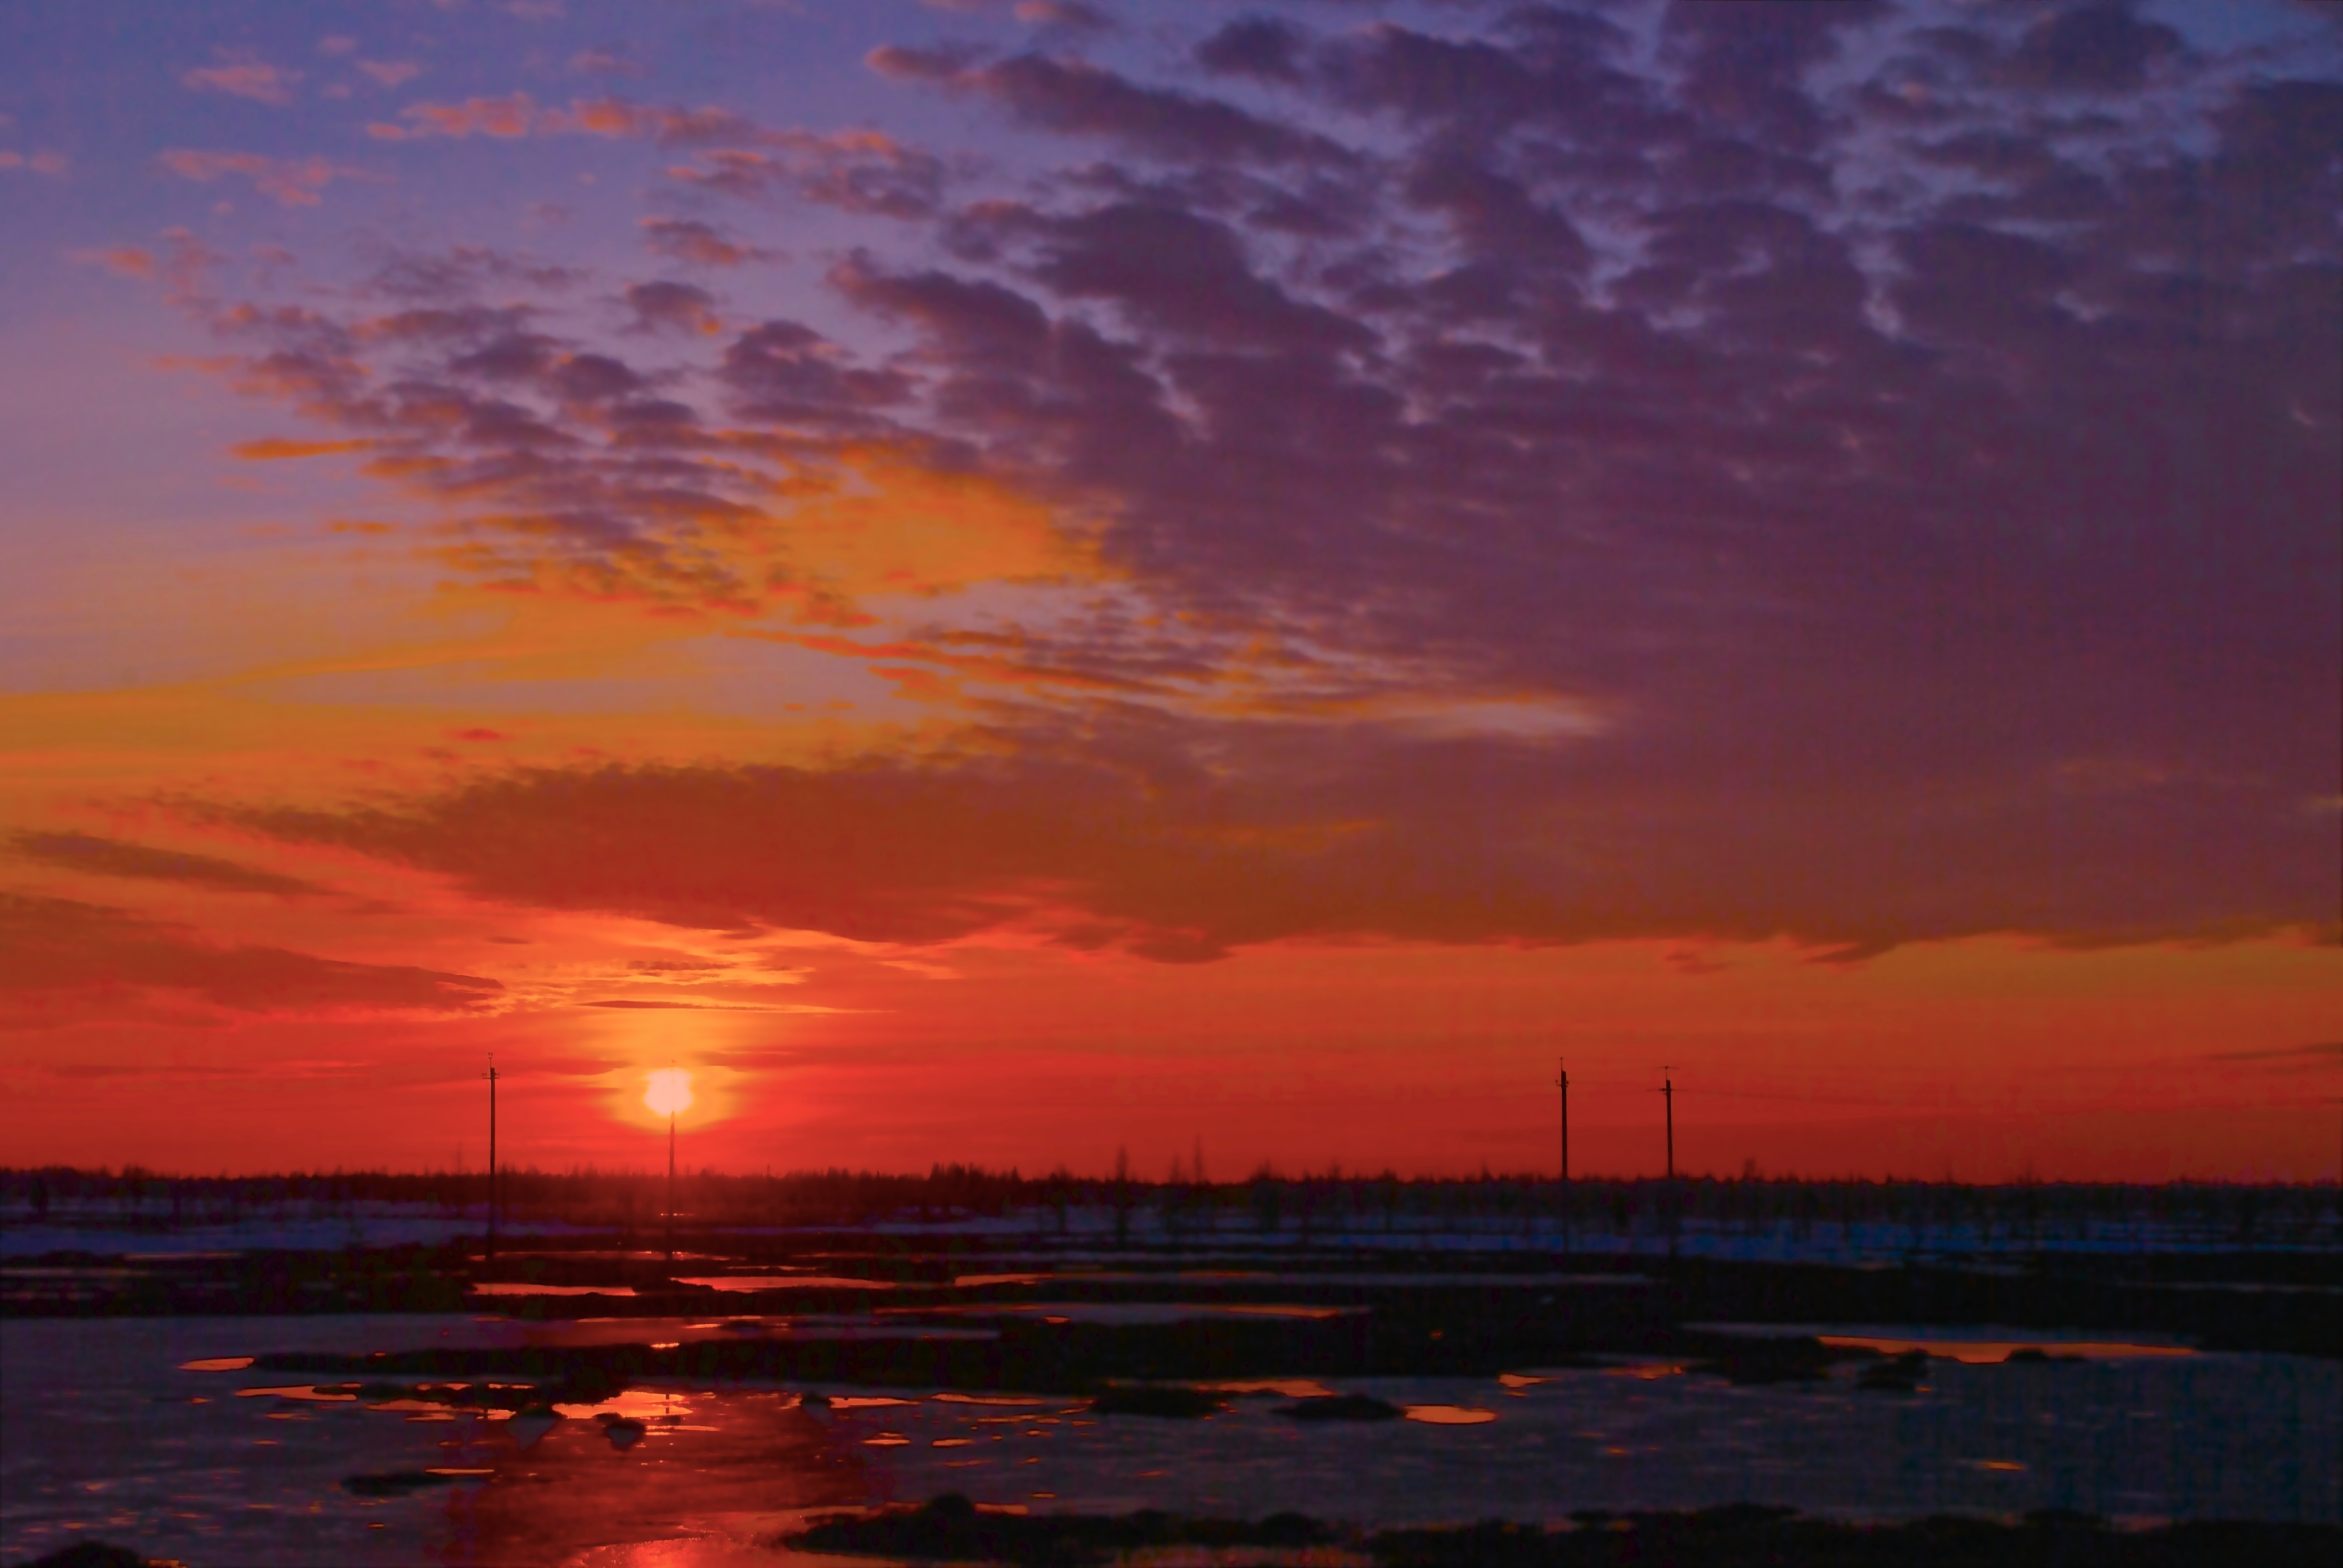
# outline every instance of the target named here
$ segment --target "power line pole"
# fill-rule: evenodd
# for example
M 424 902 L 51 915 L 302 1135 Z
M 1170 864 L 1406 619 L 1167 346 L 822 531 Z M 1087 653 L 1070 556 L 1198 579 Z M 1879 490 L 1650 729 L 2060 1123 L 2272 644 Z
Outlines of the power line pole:
M 1566 1255 L 1571 1248 L 1571 1199 L 1568 1128 L 1568 1081 L 1564 1058 L 1558 1057 L 1557 1081 L 1560 1101 L 1560 1149 L 1559 1152 L 1560 1200 L 1564 1249 Z
M 1664 1077 L 1663 1095 L 1665 1111 L 1666 1147 L 1666 1173 L 1668 1181 L 1672 1183 L 1675 1176 L 1673 1153 L 1673 1108 L 1672 1104 L 1673 1088 L 1672 1078 Z M 1664 1065 L 1664 1075 L 1672 1070 Z
M 676 1206 L 676 1132 L 680 1094 L 670 1100 L 669 1126 L 669 1159 L 666 1244 L 667 1261 L 671 1263 L 674 1258 L 674 1231 Z M 671 1075 L 674 1070 L 671 1060 L 669 1070 Z
M 1560 1093 L 1560 1177 L 1566 1197 L 1570 1173 L 1567 1100 L 1569 1083 L 1563 1058 L 1558 1058 L 1558 1073 L 1556 1084 Z
M 496 1253 L 498 1224 L 498 1170 L 496 1142 L 496 1088 L 499 1075 L 491 1055 L 490 1066 L 484 1075 L 489 1087 L 488 1146 L 488 1206 L 486 1252 L 486 1263 L 493 1264 Z
M 1669 1254 L 1672 1261 L 1677 1254 L 1680 1206 L 1677 1200 L 1673 1149 L 1673 1083 L 1669 1067 L 1664 1065 L 1664 1081 L 1663 1090 L 1666 1139 L 1666 1181 L 1663 1195 L 1664 1211 L 1667 1221 Z

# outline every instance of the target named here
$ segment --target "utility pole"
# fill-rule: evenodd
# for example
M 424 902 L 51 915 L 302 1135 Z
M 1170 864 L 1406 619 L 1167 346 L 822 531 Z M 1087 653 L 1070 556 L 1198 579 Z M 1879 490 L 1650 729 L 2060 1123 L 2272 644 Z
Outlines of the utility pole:
M 1673 1083 L 1669 1067 L 1664 1065 L 1663 1091 L 1666 1140 L 1666 1181 L 1664 1191 L 1663 1201 L 1668 1227 L 1668 1245 L 1671 1261 L 1677 1255 L 1679 1217 L 1673 1150 Z
M 1564 1254 L 1570 1251 L 1571 1236 L 1569 1141 L 1568 1137 L 1568 1081 L 1564 1058 L 1558 1057 L 1556 1085 L 1560 1094 L 1560 1201 Z
M 1672 1079 L 1664 1076 L 1663 1096 L 1665 1108 L 1666 1150 L 1666 1173 L 1668 1181 L 1673 1183 L 1674 1177 L 1673 1149 L 1673 1111 L 1672 1101 L 1673 1089 Z M 1667 1066 L 1664 1066 L 1664 1075 L 1671 1070 Z
M 489 1087 L 488 1146 L 488 1206 L 486 1252 L 486 1263 L 493 1264 L 496 1253 L 498 1221 L 498 1172 L 496 1141 L 496 1086 L 499 1076 L 491 1054 L 490 1067 L 484 1075 Z
M 1568 1093 L 1568 1079 L 1563 1058 L 1558 1058 L 1558 1073 L 1556 1084 L 1560 1093 L 1560 1177 L 1566 1197 L 1570 1174 L 1567 1099 Z
M 674 1240 L 676 1162 L 676 1112 L 670 1111 L 669 1164 L 668 1191 L 666 1241 L 666 1256 L 669 1262 L 673 1262 L 675 1249 Z

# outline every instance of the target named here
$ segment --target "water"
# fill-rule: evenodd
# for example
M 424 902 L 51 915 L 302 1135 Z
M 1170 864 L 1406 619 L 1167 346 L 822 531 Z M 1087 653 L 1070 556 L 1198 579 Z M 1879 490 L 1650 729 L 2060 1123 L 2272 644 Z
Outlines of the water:
M 1739 1387 L 1659 1362 L 1584 1370 L 1518 1369 L 1504 1378 L 1360 1378 L 1228 1386 L 1229 1409 L 1201 1422 L 1091 1414 L 1079 1399 L 841 1388 L 830 1409 L 800 1402 L 808 1388 L 658 1384 L 598 1406 L 572 1406 L 541 1436 L 475 1413 L 238 1392 L 303 1384 L 285 1372 L 179 1370 L 187 1362 L 301 1349 L 353 1352 L 442 1346 L 677 1341 L 743 1332 L 724 1320 L 528 1323 L 486 1316 L 23 1320 L 0 1322 L 0 1561 L 12 1564 L 93 1534 L 195 1565 L 441 1563 L 699 1568 L 773 1559 L 753 1544 L 799 1525 L 809 1511 L 960 1492 L 988 1504 L 1090 1513 L 1146 1508 L 1257 1517 L 1286 1508 L 1363 1525 L 1454 1522 L 1490 1516 L 1556 1523 L 1574 1510 L 1688 1507 L 1745 1500 L 1856 1518 L 2064 1507 L 2133 1520 L 2219 1518 L 2343 1523 L 2343 1366 L 2277 1355 L 2148 1355 L 2026 1365 L 1934 1361 L 1913 1394 L 1857 1390 L 1847 1367 L 1823 1384 Z M 1297 1423 L 1277 1407 L 1322 1391 L 1368 1394 L 1409 1408 L 1411 1420 Z M 347 1475 L 449 1472 L 410 1495 L 358 1497 L 341 1484 Z M 879 1321 L 835 1315 L 761 1322 L 766 1332 L 879 1332 Z M 623 1448 L 604 1435 L 605 1414 L 643 1421 L 643 1436 Z M 1853 1324 L 1850 1333 L 1942 1340 L 1946 1332 Z

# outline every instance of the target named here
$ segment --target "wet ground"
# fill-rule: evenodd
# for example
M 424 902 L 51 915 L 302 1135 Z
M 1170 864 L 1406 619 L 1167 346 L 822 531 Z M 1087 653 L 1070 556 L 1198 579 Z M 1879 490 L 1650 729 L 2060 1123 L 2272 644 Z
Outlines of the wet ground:
M 2074 1511 L 2136 1528 L 2177 1519 L 2343 1527 L 2343 1381 L 2332 1258 L 2035 1261 L 2024 1266 L 1835 1265 L 1282 1246 L 1131 1246 L 860 1234 L 700 1236 L 673 1260 L 616 1238 L 534 1241 L 489 1260 L 466 1247 L 45 1256 L 15 1263 L 0 1342 L 0 1563 L 11 1568 L 77 1540 L 112 1540 L 196 1567 L 427 1563 L 556 1568 L 729 1568 L 816 1560 L 780 1543 L 834 1513 L 965 1496 L 984 1518 L 1102 1518 L 1146 1509 L 1185 1519 L 1258 1522 L 1293 1512 L 1327 1523 L 1339 1543 L 1250 1561 L 1365 1561 L 1363 1532 L 1500 1518 L 1546 1528 L 1582 1515 L 1759 1504 L 1852 1522 Z M 1247 1561 L 1183 1545 L 1161 1563 Z
M 505 1409 L 452 1404 L 445 1382 L 420 1381 L 406 1398 L 386 1380 L 291 1374 L 245 1360 L 429 1351 L 524 1356 L 804 1342 L 833 1332 L 924 1335 L 923 1325 L 779 1318 L 531 1322 L 484 1314 L 15 1322 L 0 1324 L 9 1393 L 0 1411 L 0 1534 L 12 1564 L 82 1536 L 121 1541 L 196 1565 L 415 1563 L 689 1566 L 782 1561 L 768 1544 L 827 1509 L 961 1493 L 984 1505 L 1091 1515 L 1149 1508 L 1234 1519 L 1296 1510 L 1353 1526 L 1459 1523 L 1487 1517 L 1558 1524 L 1574 1511 L 1691 1508 L 1754 1501 L 1842 1517 L 1900 1519 L 1948 1511 L 2002 1516 L 2058 1507 L 2131 1521 L 2221 1518 L 2343 1522 L 2343 1365 L 2284 1354 L 2177 1353 L 2186 1347 L 1873 1324 L 1813 1325 L 1898 1352 L 1916 1341 L 1931 1355 L 1909 1390 L 1863 1386 L 1879 1354 L 1829 1363 L 1814 1381 L 1739 1382 L 1683 1361 L 1617 1355 L 1596 1366 L 1521 1366 L 1493 1376 L 1192 1379 L 1222 1407 L 1199 1419 L 1099 1413 L 1086 1397 L 1045 1393 L 652 1376 L 538 1413 L 513 1410 L 559 1382 L 491 1375 L 466 1380 Z M 1395 1420 L 1317 1422 L 1292 1412 L 1346 1393 L 1399 1407 Z

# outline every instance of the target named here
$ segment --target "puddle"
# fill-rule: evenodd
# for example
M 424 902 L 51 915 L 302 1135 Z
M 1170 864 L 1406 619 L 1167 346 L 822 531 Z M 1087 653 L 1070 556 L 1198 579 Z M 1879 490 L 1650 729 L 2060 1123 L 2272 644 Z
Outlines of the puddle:
M 551 1407 L 555 1413 L 568 1419 L 591 1421 L 606 1416 L 647 1422 L 666 1422 L 670 1418 L 679 1421 L 689 1418 L 695 1400 L 703 1403 L 717 1396 L 708 1393 L 695 1394 L 660 1389 L 640 1388 L 593 1403 L 555 1403 Z
M 1497 1421 L 1497 1412 L 1486 1409 L 1449 1404 L 1416 1404 L 1403 1406 L 1405 1420 L 1433 1425 L 1477 1425 Z
M 900 1288 L 897 1282 L 833 1275 L 769 1274 L 765 1275 L 731 1275 L 678 1278 L 675 1282 L 681 1285 L 707 1287 L 724 1292 L 751 1292 L 823 1289 L 885 1292 Z
M 1992 1323 L 1953 1326 L 1927 1324 L 1861 1322 L 1755 1323 L 1733 1322 L 1687 1322 L 1686 1329 L 1739 1338 L 1815 1338 L 1826 1344 L 1876 1349 L 1894 1355 L 1918 1348 L 1942 1359 L 1977 1362 L 2001 1361 L 2013 1350 L 2038 1350 L 2049 1354 L 2069 1354 L 2087 1359 L 2127 1359 L 2142 1357 L 2190 1357 L 2201 1353 L 2174 1337 L 2163 1334 L 2131 1335 L 2121 1341 L 2102 1340 L 2087 1332 Z
M 1270 1317 L 1305 1320 L 1324 1320 L 1366 1313 L 1367 1308 L 1302 1303 L 1252 1303 L 1118 1302 L 1028 1302 L 944 1304 L 877 1309 L 881 1318 L 998 1318 L 1012 1316 L 1041 1317 L 1046 1322 L 1137 1326 L 1154 1325 L 1219 1317 Z
M 1956 1339 L 1917 1339 L 1827 1334 L 1815 1336 L 1824 1345 L 1875 1350 L 1890 1356 L 1920 1350 L 1932 1358 L 1974 1364 L 1992 1364 L 2043 1359 L 2097 1361 L 2193 1357 L 2200 1353 L 2189 1347 L 2083 1341 L 2035 1340 L 1987 1341 Z
M 1252 1379 L 1198 1382 L 1191 1385 L 1200 1390 L 1240 1395 L 1272 1395 L 1291 1400 L 1333 1397 L 1336 1392 L 1315 1379 Z

